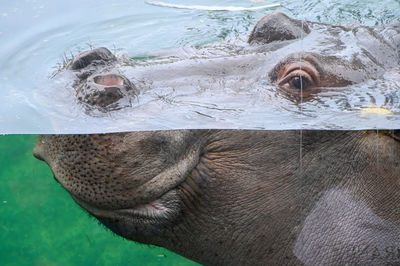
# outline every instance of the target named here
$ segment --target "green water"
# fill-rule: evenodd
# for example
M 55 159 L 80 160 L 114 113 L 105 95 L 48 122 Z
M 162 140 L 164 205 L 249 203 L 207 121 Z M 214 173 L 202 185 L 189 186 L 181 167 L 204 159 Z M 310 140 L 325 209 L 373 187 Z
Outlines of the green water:
M 0 254 L 0 265 L 195 265 L 197 264 L 162 248 L 135 243 L 114 235 L 86 213 L 76 204 L 65 190 L 54 180 L 49 167 L 45 163 L 33 158 L 32 152 L 36 136 L 32 135 L 9 135 L 0 137 Z

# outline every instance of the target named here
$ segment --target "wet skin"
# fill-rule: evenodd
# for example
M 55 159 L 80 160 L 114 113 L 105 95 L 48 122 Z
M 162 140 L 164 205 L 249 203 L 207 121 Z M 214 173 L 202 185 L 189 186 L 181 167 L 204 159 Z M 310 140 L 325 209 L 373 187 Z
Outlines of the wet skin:
M 374 28 L 362 27 L 349 28 L 308 22 L 294 20 L 280 13 L 274 13 L 260 19 L 247 40 L 239 40 L 207 45 L 202 48 L 185 48 L 174 51 L 155 53 L 158 57 L 145 60 L 131 60 L 124 58 L 117 58 L 105 48 L 98 48 L 78 54 L 67 67 L 66 71 L 71 72 L 75 78 L 73 86 L 78 100 L 89 114 L 100 115 L 111 111 L 134 106 L 138 99 L 155 88 L 171 88 L 186 94 L 196 88 L 203 88 L 209 91 L 227 88 L 239 92 L 263 82 L 268 83 L 276 88 L 276 92 L 280 97 L 296 102 L 312 100 L 316 97 L 329 97 L 322 93 L 329 91 L 344 91 L 347 86 L 392 75 L 398 75 L 399 65 L 400 21 Z M 273 102 L 268 104 L 279 104 Z
M 400 262 L 400 133 L 396 131 L 272 131 L 237 130 L 172 130 L 90 135 L 40 135 L 34 151 L 35 156 L 49 164 L 57 181 L 68 191 L 76 202 L 114 232 L 131 240 L 165 247 L 186 257 L 207 265 L 229 265 L 304 264 L 308 265 L 379 264 Z M 185 77 L 204 74 L 204 83 L 210 82 L 212 76 L 227 75 L 232 83 L 247 75 L 247 83 L 259 75 L 267 75 L 282 96 L 297 101 L 302 93 L 306 100 L 330 87 L 342 87 L 371 78 L 377 78 L 399 65 L 399 23 L 374 29 L 363 27 L 350 29 L 307 22 L 301 28 L 301 22 L 291 19 L 280 13 L 275 13 L 260 20 L 249 37 L 249 44 L 237 50 L 238 56 L 229 61 L 209 58 L 204 63 L 157 65 L 137 70 L 135 80 L 152 79 L 154 84 L 180 84 L 167 78 L 181 74 Z M 129 97 L 136 97 L 143 88 L 140 84 L 110 70 L 117 59 L 107 50 L 100 48 L 79 55 L 72 61 L 67 70 L 76 73 L 77 98 L 86 106 L 105 112 L 130 106 Z M 309 46 L 304 51 L 294 46 L 300 37 Z

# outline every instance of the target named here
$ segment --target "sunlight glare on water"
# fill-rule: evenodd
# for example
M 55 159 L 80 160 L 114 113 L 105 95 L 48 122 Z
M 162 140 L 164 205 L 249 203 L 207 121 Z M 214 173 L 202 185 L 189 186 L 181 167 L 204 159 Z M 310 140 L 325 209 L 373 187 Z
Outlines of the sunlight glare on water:
M 261 79 L 254 83 L 253 88 L 227 87 L 218 91 L 189 88 L 183 93 L 172 88 L 157 88 L 153 91 L 142 93 L 132 109 L 117 111 L 97 118 L 84 113 L 81 107 L 76 104 L 75 95 L 71 87 L 71 75 L 63 72 L 54 79 L 49 79 L 62 63 L 65 56 L 68 60 L 74 54 L 92 47 L 105 46 L 118 55 L 128 54 L 132 57 L 140 57 L 159 51 L 181 47 L 198 46 L 247 36 L 259 18 L 273 11 L 281 11 L 293 17 L 330 24 L 365 25 L 372 26 L 387 23 L 400 17 L 400 2 L 393 0 L 380 1 L 303 1 L 257 1 L 188 1 L 178 0 L 165 2 L 181 5 L 255 7 L 279 2 L 280 7 L 248 11 L 211 11 L 167 8 L 147 4 L 143 1 L 76 1 L 27 0 L 23 1 L 4 1 L 0 7 L 0 103 L 0 133 L 83 133 L 188 128 L 296 129 L 303 128 L 326 129 L 400 128 L 399 103 L 400 74 L 390 73 L 391 77 L 383 81 L 377 80 L 368 82 L 361 87 L 351 87 L 346 93 L 324 92 L 332 97 L 325 97 L 323 102 L 316 101 L 306 105 L 299 111 L 299 106 L 276 95 L 274 88 Z M 362 113 L 363 107 L 375 107 L 392 109 L 393 114 L 378 115 Z M 221 53 L 236 53 L 227 47 L 221 47 Z M 129 67 L 121 67 L 121 71 L 129 77 Z M 190 53 L 190 49 L 181 49 L 181 53 Z M 278 104 L 269 105 L 271 101 Z

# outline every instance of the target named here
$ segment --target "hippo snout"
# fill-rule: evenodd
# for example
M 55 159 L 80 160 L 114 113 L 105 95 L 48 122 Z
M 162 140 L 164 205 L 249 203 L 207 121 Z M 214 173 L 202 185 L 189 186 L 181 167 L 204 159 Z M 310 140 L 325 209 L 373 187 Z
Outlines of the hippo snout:
M 115 63 L 117 60 L 116 56 L 109 50 L 103 47 L 99 47 L 86 51 L 80 53 L 74 57 L 68 65 L 67 69 L 73 72 L 76 77 L 76 82 L 71 86 L 75 89 L 76 97 L 79 102 L 83 104 L 86 112 L 92 114 L 94 110 L 104 113 L 132 106 L 132 102 L 138 94 L 138 90 L 134 84 L 126 77 L 115 70 Z

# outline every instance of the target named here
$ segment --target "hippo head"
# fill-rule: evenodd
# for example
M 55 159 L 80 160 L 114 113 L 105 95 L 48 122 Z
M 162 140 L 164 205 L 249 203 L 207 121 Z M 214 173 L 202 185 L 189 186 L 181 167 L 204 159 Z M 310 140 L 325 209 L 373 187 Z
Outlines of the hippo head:
M 117 58 L 108 50 L 102 47 L 80 53 L 68 64 L 65 71 L 72 73 L 75 78 L 73 85 L 78 102 L 84 106 L 87 113 L 91 114 L 108 113 L 112 111 L 134 106 L 136 98 L 140 100 L 141 94 L 147 94 L 156 88 L 172 88 L 176 91 L 188 92 L 196 88 L 205 88 L 221 92 L 226 86 L 235 91 L 243 91 L 243 88 L 253 88 L 255 84 L 267 84 L 273 89 L 265 92 L 279 95 L 283 98 L 293 102 L 308 101 L 318 98 L 320 102 L 324 103 L 326 93 L 331 91 L 342 92 L 350 85 L 355 85 L 368 81 L 398 75 L 399 68 L 400 34 L 400 22 L 395 22 L 373 28 L 361 26 L 348 28 L 292 19 L 281 13 L 274 13 L 261 18 L 256 24 L 247 41 L 238 40 L 232 43 L 221 43 L 175 53 L 171 51 L 167 54 L 153 53 L 159 57 L 140 61 Z
M 400 261 L 397 252 L 400 233 L 400 133 L 396 131 L 306 131 L 204 130 L 170 130 L 84 135 L 41 135 L 33 152 L 37 158 L 43 160 L 51 167 L 55 178 L 71 195 L 76 202 L 115 233 L 131 240 L 162 246 L 204 264 L 225 265 L 305 264 L 315 265 L 366 264 L 396 263 Z M 274 13 L 261 19 L 254 28 L 246 45 L 236 50 L 238 56 L 232 56 L 232 60 L 210 59 L 201 65 L 153 65 L 157 73 L 152 73 L 151 68 L 136 71 L 135 79 L 153 79 L 152 85 L 162 82 L 180 85 L 168 80 L 173 72 L 177 75 L 206 74 L 204 83 L 222 75 L 240 77 L 263 75 L 268 77 L 282 95 L 296 101 L 301 95 L 306 99 L 330 87 L 342 87 L 368 79 L 378 77 L 399 65 L 399 22 L 376 28 L 360 27 L 352 29 L 294 20 L 280 13 Z M 116 59 L 107 49 L 99 48 L 78 55 L 71 63 L 68 71 L 75 72 L 77 95 L 84 104 L 107 111 L 121 105 L 116 103 L 130 97 L 138 97 L 141 86 L 114 70 Z M 303 49 L 294 47 L 302 39 Z M 374 256 L 376 249 L 380 255 Z

